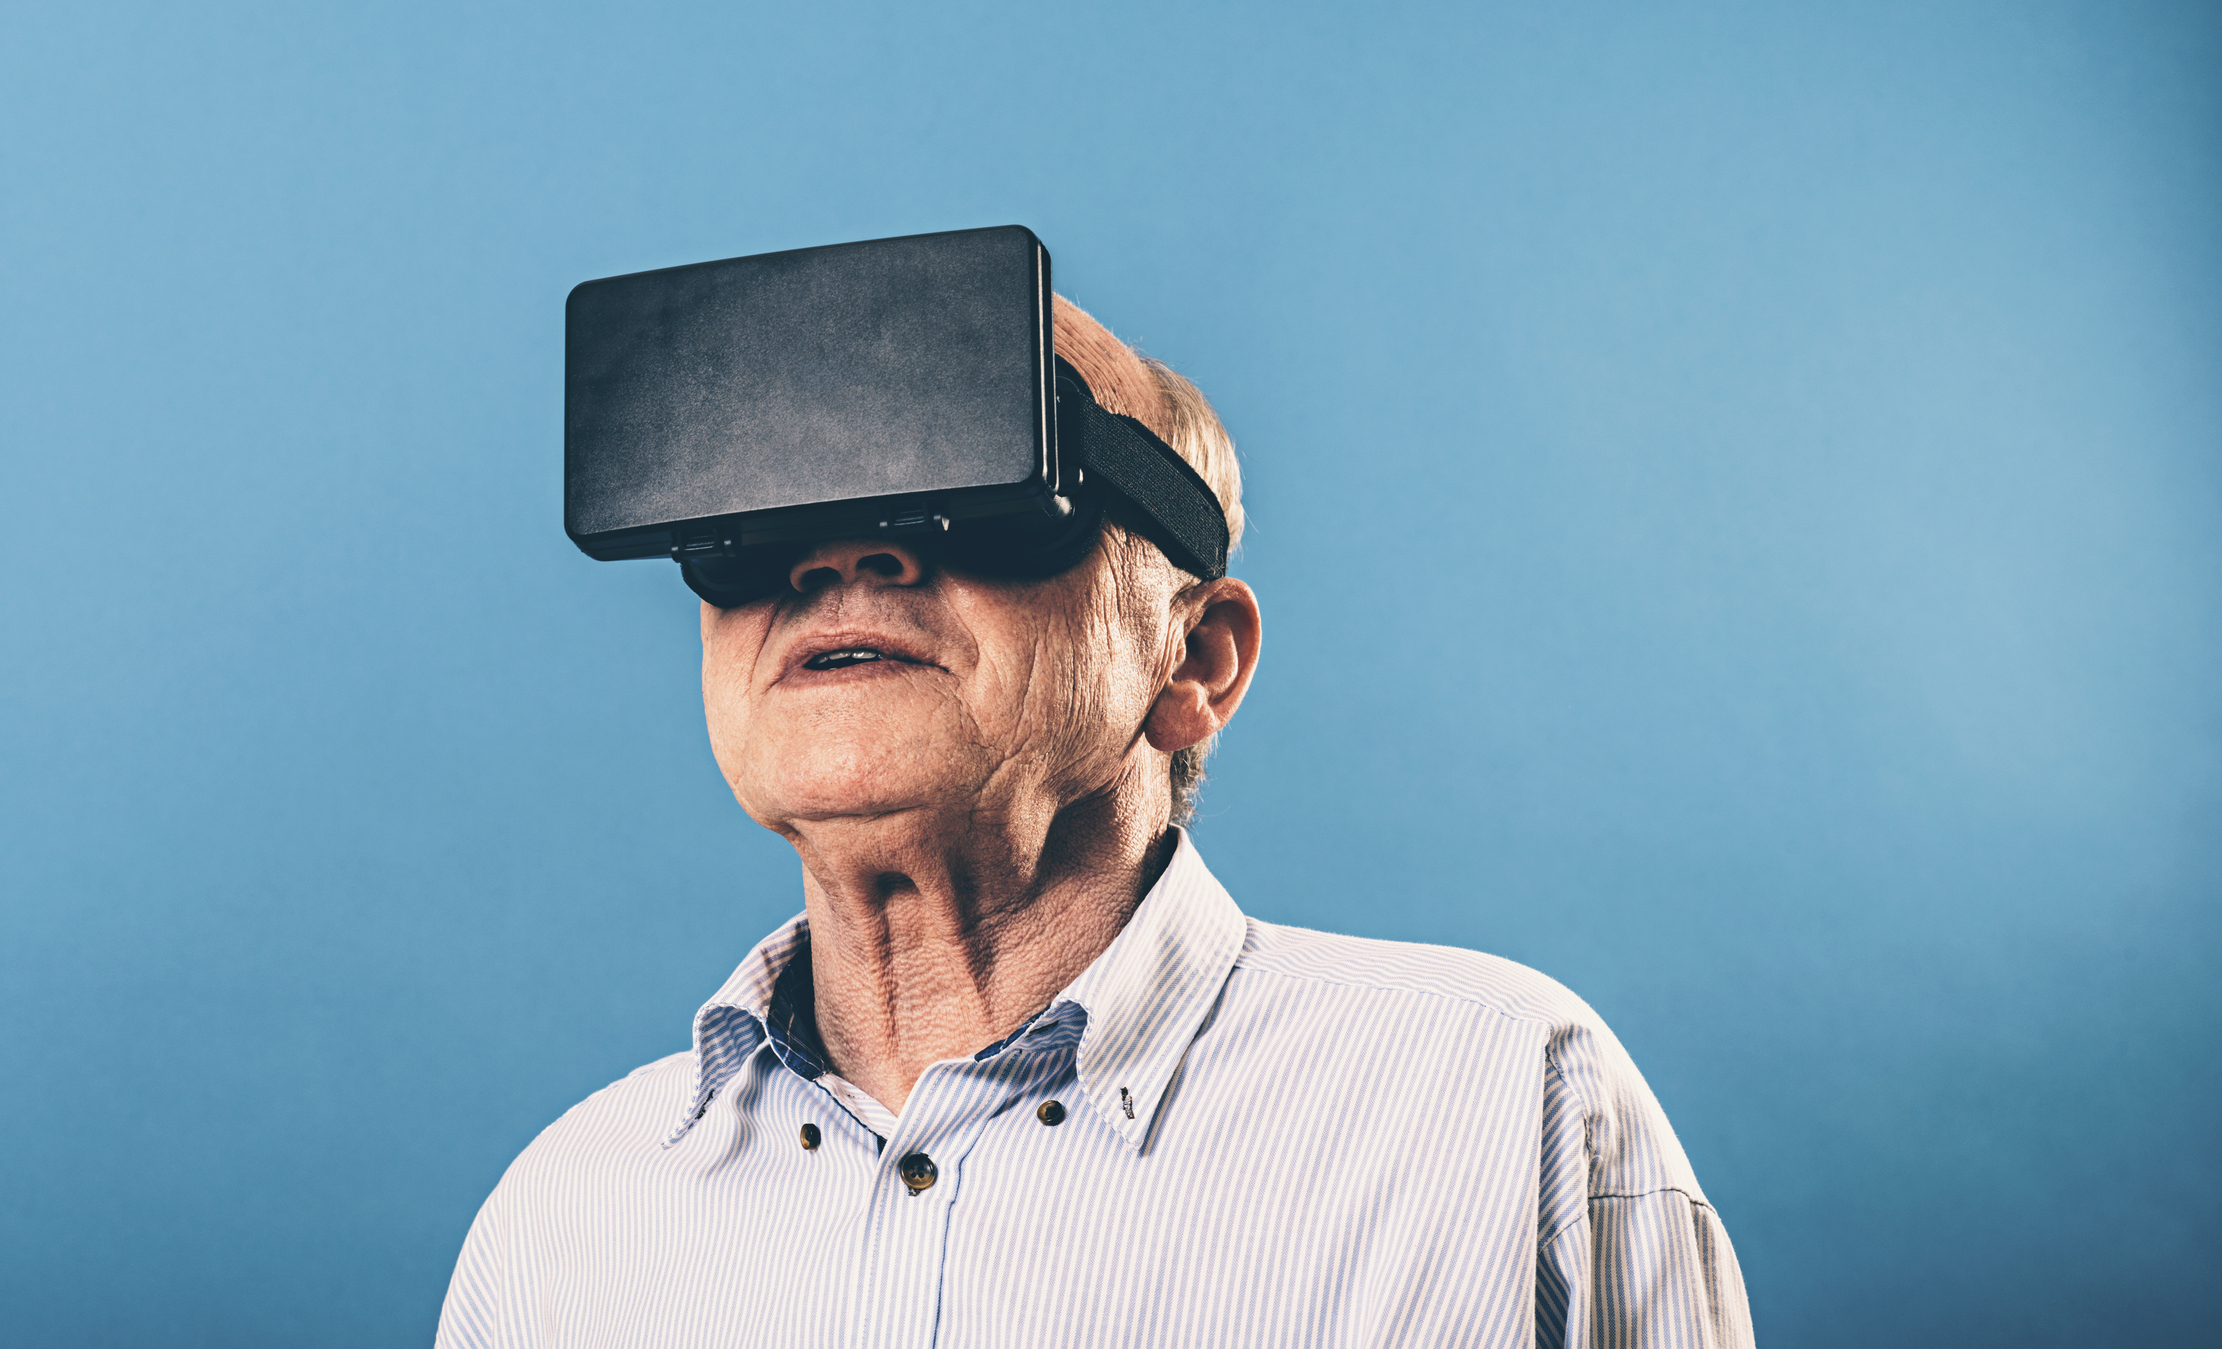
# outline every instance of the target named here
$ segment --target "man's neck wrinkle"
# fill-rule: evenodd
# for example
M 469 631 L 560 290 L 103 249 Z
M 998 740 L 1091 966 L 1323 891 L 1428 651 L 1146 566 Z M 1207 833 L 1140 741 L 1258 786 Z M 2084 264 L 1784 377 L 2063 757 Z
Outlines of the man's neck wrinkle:
M 1114 940 L 1169 857 L 1174 834 L 1113 791 L 1074 805 L 1028 830 L 1018 818 L 1002 821 L 1004 829 L 897 831 L 799 828 L 813 956 L 817 1028 L 834 1071 L 897 1112 L 926 1066 L 965 1057 L 1005 1037 L 1042 1009 Z

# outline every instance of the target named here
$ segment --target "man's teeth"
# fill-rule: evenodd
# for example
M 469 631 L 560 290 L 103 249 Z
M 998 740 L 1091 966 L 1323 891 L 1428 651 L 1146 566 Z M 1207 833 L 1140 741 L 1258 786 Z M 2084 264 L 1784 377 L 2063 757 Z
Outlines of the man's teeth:
M 818 654 L 806 662 L 806 667 L 815 670 L 830 670 L 883 659 L 883 653 L 873 648 L 850 648 Z

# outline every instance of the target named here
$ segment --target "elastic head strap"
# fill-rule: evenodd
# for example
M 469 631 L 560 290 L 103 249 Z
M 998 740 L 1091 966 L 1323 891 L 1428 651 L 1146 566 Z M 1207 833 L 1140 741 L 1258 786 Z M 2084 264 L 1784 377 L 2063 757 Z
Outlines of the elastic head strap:
M 1144 531 L 1175 565 L 1207 581 L 1225 576 L 1230 536 L 1225 514 L 1210 486 L 1192 466 L 1142 422 L 1101 408 L 1081 375 L 1061 356 L 1055 358 L 1058 399 L 1058 444 L 1061 460 L 1084 468 L 1089 482 L 1111 488 L 1134 505 L 1152 527 Z

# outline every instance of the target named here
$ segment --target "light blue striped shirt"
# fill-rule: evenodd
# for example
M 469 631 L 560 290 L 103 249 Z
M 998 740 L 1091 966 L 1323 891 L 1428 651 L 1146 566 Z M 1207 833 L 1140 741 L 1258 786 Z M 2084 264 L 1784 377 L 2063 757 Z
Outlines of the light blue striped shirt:
M 447 1295 L 437 1342 L 446 1349 L 683 1346 L 1539 1345 L 1747 1346 L 1752 1336 L 1737 1259 L 1660 1108 L 1620 1044 L 1587 1005 L 1545 976 L 1487 954 L 1322 934 L 1245 919 L 1184 834 L 1168 868 L 1116 941 L 1024 1031 L 983 1053 L 927 1068 L 884 1141 L 773 1050 L 765 1022 L 780 972 L 809 938 L 800 917 L 762 942 L 695 1018 L 694 1049 L 649 1064 L 571 1109 L 520 1154 L 474 1221 Z

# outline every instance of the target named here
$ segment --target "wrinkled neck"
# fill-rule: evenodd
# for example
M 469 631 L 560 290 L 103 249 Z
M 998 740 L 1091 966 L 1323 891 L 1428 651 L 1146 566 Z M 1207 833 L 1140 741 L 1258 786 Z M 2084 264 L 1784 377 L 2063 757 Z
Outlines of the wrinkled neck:
M 794 824 L 787 832 L 803 861 L 818 1030 L 836 1072 L 897 1112 L 926 1066 L 970 1054 L 1008 1035 L 1043 1008 L 1114 940 L 1169 860 L 1176 840 L 1160 803 L 1124 780 L 1101 794 L 1034 817 L 937 816 L 925 811 Z

